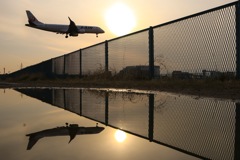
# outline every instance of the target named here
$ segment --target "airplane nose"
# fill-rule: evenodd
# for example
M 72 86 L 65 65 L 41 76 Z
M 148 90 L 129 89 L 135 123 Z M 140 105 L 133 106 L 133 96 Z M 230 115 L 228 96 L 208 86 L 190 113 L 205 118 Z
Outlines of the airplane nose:
M 99 28 L 100 33 L 105 33 L 105 31 L 103 29 Z

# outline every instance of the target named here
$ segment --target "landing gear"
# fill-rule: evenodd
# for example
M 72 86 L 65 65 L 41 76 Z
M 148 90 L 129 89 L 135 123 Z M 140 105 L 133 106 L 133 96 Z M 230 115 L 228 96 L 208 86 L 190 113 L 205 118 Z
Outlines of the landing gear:
M 96 37 L 98 37 L 98 34 L 96 34 Z
M 68 34 L 66 34 L 65 38 L 68 38 Z

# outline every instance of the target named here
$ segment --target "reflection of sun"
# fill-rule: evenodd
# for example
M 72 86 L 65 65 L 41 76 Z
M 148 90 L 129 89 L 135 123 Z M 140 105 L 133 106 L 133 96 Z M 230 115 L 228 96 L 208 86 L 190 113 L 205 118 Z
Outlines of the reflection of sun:
M 122 142 L 126 139 L 126 133 L 120 130 L 117 130 L 115 133 L 115 139 L 119 142 L 121 143 Z
M 127 34 L 135 27 L 136 21 L 133 13 L 132 10 L 125 5 L 121 3 L 117 3 L 108 9 L 105 15 L 105 19 L 108 27 L 111 31 L 112 32 L 118 36 L 123 36 L 121 35 Z

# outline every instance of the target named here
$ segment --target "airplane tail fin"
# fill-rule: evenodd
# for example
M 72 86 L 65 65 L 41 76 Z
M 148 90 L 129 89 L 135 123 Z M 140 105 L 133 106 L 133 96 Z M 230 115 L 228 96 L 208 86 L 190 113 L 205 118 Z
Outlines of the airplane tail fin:
M 34 134 L 29 134 L 25 136 L 29 136 L 29 140 L 27 148 L 27 150 L 31 150 L 32 148 L 37 142 L 40 138 L 41 138 L 43 137 L 38 137 Z
M 31 25 L 35 25 L 44 24 L 42 22 L 38 21 L 36 17 L 28 10 L 26 10 L 27 15 L 29 24 Z

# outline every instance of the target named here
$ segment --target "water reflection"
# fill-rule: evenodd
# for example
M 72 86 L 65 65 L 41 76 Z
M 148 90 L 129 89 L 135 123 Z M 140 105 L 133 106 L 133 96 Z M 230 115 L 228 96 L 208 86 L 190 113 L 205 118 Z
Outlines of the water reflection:
M 87 118 L 126 132 L 148 140 L 174 149 L 201 159 L 239 159 L 240 153 L 238 152 L 240 143 L 239 141 L 240 127 L 240 106 L 238 102 L 224 100 L 205 98 L 197 98 L 189 96 L 171 94 L 169 93 L 152 93 L 136 91 L 131 92 L 110 90 L 68 89 L 16 89 L 20 92 L 48 103 L 59 107 Z
M 78 124 L 70 124 L 66 123 L 66 126 L 56 127 L 57 128 L 48 129 L 36 132 L 34 133 L 32 133 L 25 135 L 29 137 L 29 141 L 28 143 L 27 150 L 31 150 L 34 145 L 36 144 L 39 139 L 46 137 L 64 136 L 70 136 L 70 139 L 68 143 L 69 143 L 77 136 L 75 135 L 93 134 L 97 134 L 103 131 L 104 129 L 103 127 L 99 127 L 97 124 L 96 127 L 79 127 Z
M 121 143 L 125 141 L 126 137 L 127 137 L 125 132 L 121 130 L 117 130 L 115 133 L 115 138 L 117 142 Z

